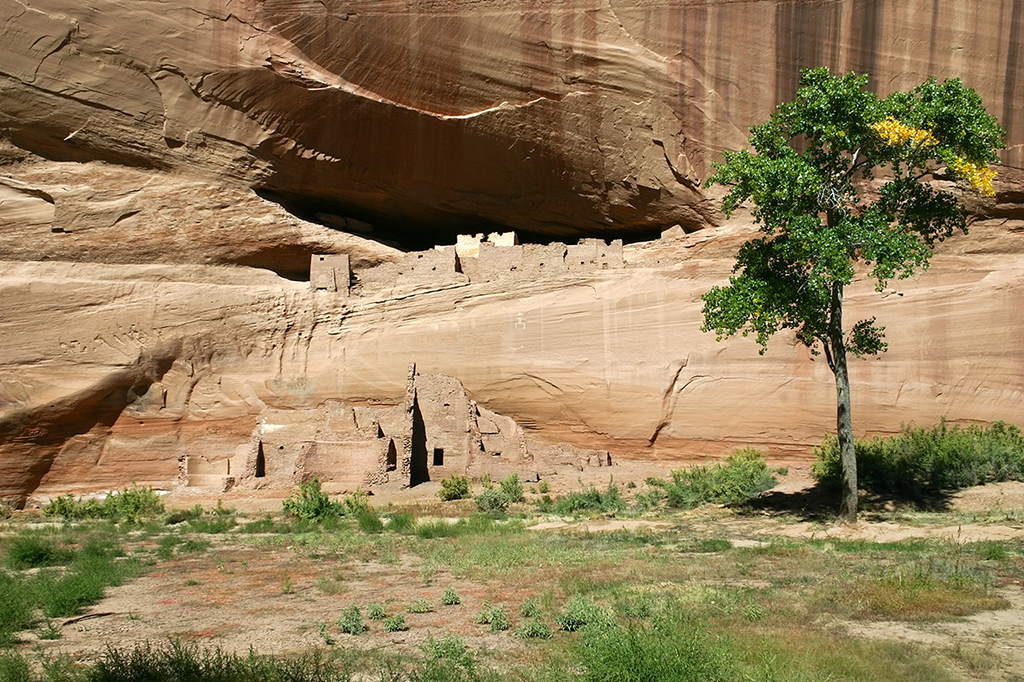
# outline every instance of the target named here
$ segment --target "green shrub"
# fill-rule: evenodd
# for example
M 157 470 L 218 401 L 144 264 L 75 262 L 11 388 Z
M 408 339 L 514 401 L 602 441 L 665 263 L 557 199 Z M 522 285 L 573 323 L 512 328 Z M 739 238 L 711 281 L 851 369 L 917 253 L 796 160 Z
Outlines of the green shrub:
M 11 646 L 14 634 L 28 628 L 31 624 L 35 604 L 30 586 L 20 578 L 0 571 L 0 647 Z
M 43 513 L 48 516 L 55 516 L 70 520 L 89 518 L 101 518 L 132 523 L 137 523 L 144 518 L 159 516 L 164 513 L 164 505 L 155 491 L 149 487 L 133 487 L 109 493 L 102 503 L 95 499 L 81 500 L 69 494 L 52 499 L 43 509 Z
M 745 448 L 729 456 L 720 464 L 671 471 L 672 480 L 667 482 L 654 479 L 647 480 L 649 484 L 661 487 L 665 490 L 668 506 L 682 508 L 691 508 L 710 503 L 727 504 L 745 501 L 774 486 L 776 482 L 761 452 L 751 448 Z
M 6 563 L 8 567 L 16 570 L 68 564 L 73 558 L 76 553 L 71 548 L 59 546 L 54 539 L 45 537 L 37 533 L 18 535 L 13 541 L 7 552 Z
M 515 630 L 515 635 L 522 639 L 550 639 L 553 635 L 553 629 L 546 623 L 538 618 L 532 618 L 523 623 Z
M 488 513 L 502 513 L 506 511 L 510 503 L 508 497 L 498 488 L 491 487 L 486 489 L 480 494 L 475 497 L 475 501 L 479 510 Z
M 164 513 L 164 505 L 155 491 L 149 487 L 133 487 L 110 493 L 103 502 L 103 515 L 109 519 L 134 523 L 138 523 L 144 518 L 150 518 L 158 516 Z
M 481 682 L 500 679 L 496 674 L 478 666 L 474 654 L 460 637 L 454 635 L 438 639 L 429 639 L 421 648 L 424 655 L 424 663 L 410 671 L 408 678 L 411 682 Z
M 336 622 L 342 632 L 353 635 L 359 635 L 369 629 L 363 622 L 361 611 L 355 604 L 345 609 L 342 615 Z
M 547 494 L 551 492 L 551 488 L 550 483 L 546 480 L 541 480 L 538 485 L 538 492 L 542 494 Z
M 1010 480 L 1024 480 L 1024 435 L 1018 427 L 997 420 L 989 428 L 973 425 L 963 428 L 942 422 L 930 429 L 904 425 L 902 433 L 889 437 L 876 437 L 855 442 L 859 487 L 875 493 L 896 495 L 911 499 L 921 499 L 945 491 L 950 491 L 985 483 Z M 842 477 L 838 440 L 829 435 L 813 453 L 817 459 L 813 467 L 813 475 L 825 489 L 838 489 Z
M 203 509 L 198 503 L 190 509 L 182 509 L 169 511 L 164 518 L 165 525 L 175 525 L 183 522 L 201 518 L 204 513 Z
M 449 477 L 441 481 L 441 489 L 437 494 L 442 501 L 448 501 L 462 499 L 468 499 L 471 495 L 471 490 L 469 481 L 467 477 L 454 473 Z
M 522 502 L 524 499 L 524 490 L 517 473 L 512 473 L 500 482 L 499 489 L 510 503 Z
M 282 507 L 284 513 L 306 521 L 319 522 L 331 518 L 336 518 L 345 514 L 345 507 L 341 502 L 331 501 L 328 495 L 322 491 L 320 482 L 318 478 L 313 478 L 310 482 L 300 484 L 298 493 L 285 500 Z
M 503 606 L 498 606 L 485 602 L 475 618 L 475 623 L 488 625 L 491 632 L 498 632 L 510 629 L 511 625 L 507 614 Z
M 588 486 L 579 491 L 574 491 L 565 497 L 556 501 L 553 506 L 553 512 L 563 515 L 573 515 L 583 513 L 617 513 L 626 509 L 628 505 L 619 493 L 618 486 L 610 480 L 606 489 L 603 493 L 594 486 Z
M 362 514 L 369 512 L 374 512 L 370 499 L 369 493 L 361 490 L 357 490 L 354 492 L 345 494 L 342 498 L 341 502 L 346 516 L 357 518 Z
M 610 625 L 611 617 L 607 609 L 580 595 L 574 595 L 566 604 L 561 614 L 556 617 L 556 621 L 562 630 L 570 632 L 578 631 L 588 627 L 596 626 L 600 627 Z
M 370 620 L 379 621 L 385 620 L 388 616 L 386 610 L 383 605 L 377 604 L 372 604 L 367 607 L 367 616 Z
M 441 603 L 448 606 L 455 605 L 459 605 L 461 602 L 461 598 L 457 592 L 452 588 L 448 587 L 443 594 L 441 599 Z
M 405 631 L 409 629 L 403 614 L 400 613 L 385 619 L 382 624 L 382 628 L 384 632 L 394 632 Z
M 532 598 L 520 605 L 519 611 L 521 616 L 525 618 L 539 618 L 542 614 L 540 605 L 537 599 Z
M 412 613 L 419 614 L 431 612 L 434 610 L 433 604 L 427 599 L 420 597 L 412 601 L 407 608 L 408 613 Z
M 363 532 L 369 534 L 376 534 L 381 533 L 384 529 L 384 524 L 375 510 L 371 508 L 359 511 L 356 517 L 357 523 Z

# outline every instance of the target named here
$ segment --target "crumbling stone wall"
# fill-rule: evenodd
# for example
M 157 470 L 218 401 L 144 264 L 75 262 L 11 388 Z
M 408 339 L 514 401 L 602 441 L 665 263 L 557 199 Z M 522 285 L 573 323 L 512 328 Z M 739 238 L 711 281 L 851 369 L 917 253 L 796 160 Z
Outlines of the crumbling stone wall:
M 555 277 L 570 273 L 580 273 L 624 267 L 622 240 L 615 240 L 609 244 L 600 239 L 582 239 L 575 247 L 560 243 L 519 245 L 514 233 L 492 233 L 485 241 L 482 233 L 472 236 L 460 235 L 455 246 L 438 247 L 434 250 L 406 254 L 400 262 L 383 264 L 356 273 L 358 284 L 353 289 L 354 294 L 365 295 L 390 289 L 412 289 L 470 283 L 501 281 L 526 281 L 544 277 Z
M 440 480 L 456 473 L 478 478 L 488 474 L 497 479 L 516 472 L 526 481 L 537 480 L 537 456 L 548 458 L 552 463 L 577 467 L 610 465 L 608 452 L 530 445 L 522 428 L 512 418 L 497 414 L 473 402 L 459 380 L 442 374 L 418 375 L 415 364 L 409 365 L 406 393 L 400 404 L 376 407 L 368 405 L 351 406 L 340 400 L 329 400 L 311 410 L 265 410 L 249 441 L 238 446 L 230 464 L 220 460 L 216 467 L 232 466 L 244 485 L 286 487 L 317 478 L 339 490 L 397 482 L 410 486 L 428 480 Z M 185 460 L 183 475 L 194 485 Z M 216 475 L 228 473 L 217 468 Z

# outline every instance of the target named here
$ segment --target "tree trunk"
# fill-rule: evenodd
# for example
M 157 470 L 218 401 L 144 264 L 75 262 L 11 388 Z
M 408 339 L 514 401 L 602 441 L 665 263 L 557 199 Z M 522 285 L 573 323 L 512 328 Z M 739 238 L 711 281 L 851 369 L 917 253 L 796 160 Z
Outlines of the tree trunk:
M 837 393 L 837 435 L 840 449 L 842 474 L 840 513 L 839 520 L 844 523 L 856 522 L 858 507 L 857 466 L 852 426 L 850 390 L 842 322 L 843 284 L 835 283 L 832 287 L 829 328 L 829 338 L 832 354 Z

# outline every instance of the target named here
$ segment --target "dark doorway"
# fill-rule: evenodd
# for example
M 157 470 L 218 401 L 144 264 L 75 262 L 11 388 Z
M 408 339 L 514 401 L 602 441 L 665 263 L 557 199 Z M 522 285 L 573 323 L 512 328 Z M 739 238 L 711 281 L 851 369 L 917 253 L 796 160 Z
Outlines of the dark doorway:
M 386 458 L 386 471 L 393 471 L 397 470 L 397 450 L 393 439 L 389 439 L 389 443 Z
M 433 459 L 432 457 L 433 466 L 443 466 L 444 460 L 444 448 L 434 448 L 433 451 Z
M 265 471 L 266 467 L 265 458 L 262 443 L 258 444 L 258 451 L 256 456 L 255 469 L 255 477 L 260 478 L 265 477 L 266 473 Z
M 410 474 L 410 487 L 430 480 L 427 462 L 427 456 L 425 426 L 417 400 L 414 397 L 412 414 L 413 422 L 411 449 Z

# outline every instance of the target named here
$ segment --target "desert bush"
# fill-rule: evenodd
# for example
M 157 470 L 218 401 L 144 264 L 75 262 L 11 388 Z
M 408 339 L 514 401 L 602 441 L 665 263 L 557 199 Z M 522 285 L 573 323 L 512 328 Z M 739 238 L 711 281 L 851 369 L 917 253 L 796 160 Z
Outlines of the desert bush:
M 943 422 L 930 429 L 905 425 L 901 434 L 856 441 L 858 486 L 871 492 L 896 495 L 910 499 L 920 499 L 940 493 L 986 483 L 1010 480 L 1024 480 L 1024 435 L 1018 427 L 997 421 L 987 428 L 975 425 L 963 428 Z M 841 480 L 841 468 L 838 441 L 834 436 L 829 436 L 813 451 L 817 460 L 813 467 L 813 474 L 822 487 L 838 490 Z
M 204 513 L 203 508 L 198 504 L 189 509 L 183 509 L 173 510 L 167 513 L 164 518 L 165 525 L 175 525 L 187 521 L 201 518 Z
M 512 473 L 499 483 L 499 489 L 505 496 L 511 504 L 524 501 L 524 490 L 517 473 Z
M 352 605 L 346 609 L 336 622 L 342 632 L 353 635 L 359 635 L 369 629 L 364 623 L 362 618 L 362 614 L 358 606 Z
M 531 598 L 521 604 L 519 610 L 521 616 L 525 618 L 539 618 L 542 614 L 541 608 L 538 600 L 534 598 Z
M 539 618 L 532 618 L 522 623 L 515 631 L 515 635 L 521 639 L 550 639 L 553 635 L 553 628 Z
M 485 602 L 475 619 L 475 623 L 488 625 L 491 632 L 500 632 L 510 629 L 511 625 L 507 614 L 503 606 L 498 606 Z
M 32 621 L 33 612 L 35 605 L 30 589 L 21 578 L 0 571 L 0 647 L 5 647 L 13 644 L 13 635 L 29 627 Z
M 403 614 L 399 613 L 387 618 L 382 621 L 382 628 L 384 632 L 394 632 L 405 631 L 409 629 L 405 618 Z
M 409 533 L 414 531 L 417 524 L 416 516 L 410 512 L 397 512 L 392 513 L 386 525 L 387 530 L 397 533 Z
M 441 488 L 436 495 L 443 501 L 447 501 L 463 499 L 468 499 L 471 495 L 471 490 L 468 478 L 454 472 L 450 477 L 446 478 L 441 481 Z
M 407 608 L 408 613 L 420 614 L 434 611 L 434 605 L 429 600 L 421 597 L 412 601 Z
M 364 533 L 371 534 L 377 534 L 383 532 L 384 528 L 384 523 L 374 509 L 371 508 L 359 511 L 356 516 L 356 520 L 359 527 Z
M 102 503 L 95 499 L 82 500 L 69 494 L 53 498 L 43 509 L 43 513 L 48 516 L 54 516 L 69 520 L 92 518 L 103 518 L 131 523 L 138 523 L 144 518 L 156 517 L 164 513 L 164 506 L 158 495 L 152 488 L 134 486 L 120 491 L 110 492 Z
M 318 522 L 327 519 L 342 516 L 345 512 L 345 506 L 340 502 L 330 500 L 329 496 L 322 491 L 321 483 L 317 477 L 308 482 L 300 484 L 297 494 L 291 496 L 283 502 L 282 510 L 285 514 L 296 517 L 302 520 Z
M 30 533 L 16 536 L 7 551 L 6 562 L 8 567 L 16 570 L 68 564 L 74 557 L 75 551 L 68 547 L 61 546 L 52 538 L 46 537 L 37 533 Z
M 562 630 L 572 632 L 595 626 L 600 627 L 609 625 L 612 619 L 608 610 L 589 599 L 580 595 L 574 595 L 566 604 L 562 612 L 556 617 L 556 621 Z
M 492 513 L 502 513 L 506 511 L 510 503 L 508 498 L 499 488 L 491 487 L 486 489 L 474 498 L 479 510 L 483 512 Z
M 453 589 L 455 588 L 448 587 L 443 594 L 441 600 L 441 604 L 449 606 L 461 604 L 461 596 Z
M 664 489 L 669 507 L 692 508 L 708 503 L 728 504 L 745 501 L 774 486 L 776 482 L 761 452 L 751 448 L 744 448 L 729 456 L 720 464 L 671 471 L 672 481 L 649 479 L 648 484 Z
M 383 605 L 379 604 L 370 604 L 367 608 L 367 616 L 370 620 L 381 621 L 387 619 L 388 615 Z
M 604 493 L 593 486 L 588 486 L 579 491 L 573 491 L 566 496 L 554 502 L 552 509 L 556 514 L 571 515 L 582 513 L 617 513 L 626 509 L 628 505 L 619 492 L 617 484 L 610 480 Z

